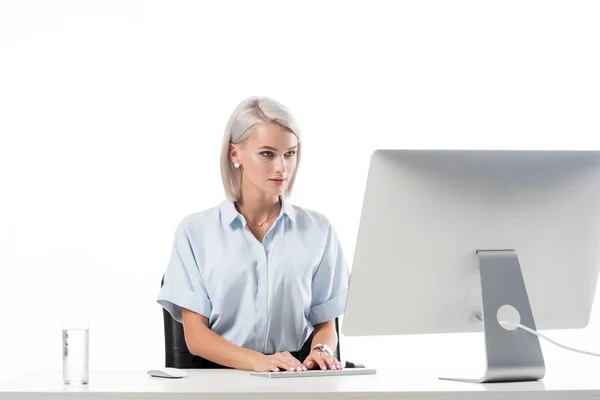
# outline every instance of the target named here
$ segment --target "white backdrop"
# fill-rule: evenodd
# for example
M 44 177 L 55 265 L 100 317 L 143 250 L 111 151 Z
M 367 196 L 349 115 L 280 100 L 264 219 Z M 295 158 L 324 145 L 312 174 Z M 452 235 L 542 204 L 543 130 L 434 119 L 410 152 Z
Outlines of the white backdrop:
M 505 1 L 501 2 L 461 1 L 197 2 L 78 1 L 8 1 L 0 3 L 0 305 L 0 382 L 33 368 L 61 369 L 61 315 L 70 310 L 90 313 L 91 369 L 142 369 L 163 364 L 162 312 L 155 300 L 169 256 L 174 230 L 182 216 L 216 205 L 223 199 L 218 160 L 219 147 L 226 120 L 235 105 L 247 95 L 269 95 L 288 105 L 297 116 L 304 133 L 304 158 L 292 202 L 325 213 L 336 227 L 351 264 L 369 158 L 375 148 L 507 148 L 600 149 L 600 23 L 600 4 L 592 1 Z M 421 362 L 431 364 L 433 369 L 482 361 L 481 335 L 422 336 L 342 339 L 344 358 L 377 366 Z M 587 330 L 551 332 L 552 337 L 586 349 L 600 351 L 600 310 L 595 307 Z M 565 362 L 600 367 L 600 361 L 542 344 L 549 370 Z

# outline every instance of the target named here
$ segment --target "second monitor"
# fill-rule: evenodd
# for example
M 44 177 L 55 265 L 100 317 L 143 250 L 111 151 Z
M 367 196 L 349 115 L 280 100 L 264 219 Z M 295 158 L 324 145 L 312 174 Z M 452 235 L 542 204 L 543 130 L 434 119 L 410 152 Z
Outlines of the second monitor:
M 478 382 L 533 380 L 544 378 L 545 367 L 538 337 L 521 330 L 508 329 L 501 321 L 511 319 L 533 329 L 583 328 L 588 324 L 595 293 L 600 260 L 600 151 L 426 150 L 378 150 L 372 155 L 361 217 L 343 326 L 343 335 L 386 335 L 485 331 L 488 370 L 482 379 L 459 379 Z

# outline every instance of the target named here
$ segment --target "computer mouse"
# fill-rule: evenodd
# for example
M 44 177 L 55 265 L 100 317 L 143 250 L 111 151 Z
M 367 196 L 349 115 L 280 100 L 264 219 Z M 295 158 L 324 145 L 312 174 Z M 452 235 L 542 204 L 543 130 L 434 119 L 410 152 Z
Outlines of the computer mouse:
M 187 376 L 187 373 L 184 371 L 176 368 L 166 367 L 160 368 L 152 369 L 147 372 L 150 376 L 154 377 L 169 378 L 181 378 Z

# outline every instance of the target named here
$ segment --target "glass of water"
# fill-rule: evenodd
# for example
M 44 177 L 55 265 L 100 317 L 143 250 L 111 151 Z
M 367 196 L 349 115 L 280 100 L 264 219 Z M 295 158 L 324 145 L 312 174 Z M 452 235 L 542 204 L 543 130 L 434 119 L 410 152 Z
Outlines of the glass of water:
M 87 317 L 83 316 L 69 316 L 62 319 L 62 339 L 63 361 L 63 379 L 65 384 L 72 385 L 83 385 L 88 384 L 89 380 L 89 321 Z

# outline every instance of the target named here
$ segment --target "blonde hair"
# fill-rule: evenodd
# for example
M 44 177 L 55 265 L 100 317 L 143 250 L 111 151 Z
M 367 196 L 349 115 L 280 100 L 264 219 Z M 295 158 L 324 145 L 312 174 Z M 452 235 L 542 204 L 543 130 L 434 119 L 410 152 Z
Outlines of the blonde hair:
M 225 130 L 222 144 L 220 161 L 221 165 L 221 174 L 226 196 L 233 201 L 238 201 L 241 197 L 241 190 L 242 172 L 241 168 L 234 168 L 230 158 L 229 143 L 239 144 L 248 139 L 253 132 L 255 125 L 262 123 L 275 123 L 292 132 L 298 138 L 298 146 L 296 150 L 297 164 L 282 195 L 287 198 L 291 195 L 300 160 L 300 132 L 295 120 L 291 113 L 285 106 L 273 99 L 266 97 L 253 96 L 245 99 L 236 106 L 229 119 Z

